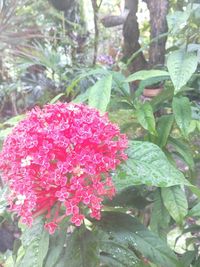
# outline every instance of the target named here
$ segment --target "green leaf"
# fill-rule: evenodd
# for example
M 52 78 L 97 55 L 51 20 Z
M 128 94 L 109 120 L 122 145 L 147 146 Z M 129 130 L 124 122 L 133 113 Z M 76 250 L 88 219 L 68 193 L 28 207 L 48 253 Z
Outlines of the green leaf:
M 170 214 L 173 219 L 179 224 L 182 224 L 184 219 L 188 212 L 188 205 L 186 196 L 184 192 L 180 187 L 181 186 L 174 186 L 172 187 L 166 188 L 162 188 L 161 191 L 163 202 L 166 208 Z
M 185 53 L 185 52 L 181 50 L 176 50 L 178 51 L 172 51 L 167 60 L 167 65 L 170 76 L 175 88 L 175 94 L 179 92 L 182 87 L 188 82 L 192 75 L 195 71 L 197 67 L 198 60 L 196 54 L 192 53 Z
M 37 261 L 37 266 L 40 267 L 44 267 L 43 262 L 48 252 L 49 246 L 49 233 L 47 231 L 43 230 L 39 244 L 39 248 L 38 249 L 39 251 Z
M 44 267 L 57 267 L 57 263 L 60 259 L 64 253 L 66 244 L 66 235 L 67 229 L 65 228 L 66 229 L 61 229 L 56 231 L 51 237 L 50 235 L 49 245 L 49 249 L 44 263 Z
M 118 169 L 117 174 L 113 176 L 113 180 L 118 190 L 122 190 L 126 187 L 133 185 L 145 184 L 150 186 L 167 187 L 180 184 L 189 184 L 189 182 L 185 179 L 183 174 L 169 162 L 165 155 L 160 148 L 156 145 L 152 143 L 139 141 L 131 141 L 127 150 L 128 158 L 124 163 L 120 165 Z
M 200 265 L 200 255 L 196 260 L 193 267 L 199 267 Z
M 196 205 L 189 211 L 188 216 L 200 217 L 200 202 Z
M 109 74 L 103 78 L 101 78 L 98 82 L 94 84 L 94 86 L 90 88 L 89 97 L 89 105 L 98 109 L 103 112 L 105 112 L 110 101 L 111 92 L 112 84 L 112 75 Z
M 76 228 L 73 233 L 67 236 L 66 243 L 66 247 L 62 256 L 61 254 L 60 260 L 56 263 L 55 267 L 65 267 L 66 265 L 72 267 L 95 267 L 99 266 L 99 253 L 97 240 L 95 234 L 91 231 L 87 230 L 84 226 L 79 227 L 81 228 Z
M 127 77 L 126 82 L 130 82 L 138 80 L 145 80 L 151 78 L 163 76 L 169 76 L 169 73 L 167 71 L 157 70 L 143 70 L 136 72 L 133 74 Z
M 77 103 L 82 103 L 87 101 L 89 96 L 90 88 L 88 88 L 85 92 L 79 95 L 74 99 L 73 98 L 72 102 Z
M 160 119 L 159 117 L 157 128 L 158 137 L 157 140 L 157 144 L 162 148 L 166 146 L 168 139 L 169 136 L 172 129 L 172 128 L 174 121 L 174 116 L 172 115 L 163 115 Z
M 128 267 L 132 267 L 132 266 L 136 267 L 137 265 L 140 261 L 132 250 L 128 248 L 127 244 L 119 243 L 117 240 L 111 239 L 109 234 L 104 232 L 105 231 L 99 231 L 100 233 L 99 237 L 100 255 L 100 259 L 102 263 L 109 267 L 124 267 L 124 266 Z
M 189 99 L 186 97 L 174 97 L 173 99 L 172 106 L 175 117 L 176 122 L 180 129 L 184 137 L 187 138 L 189 133 L 190 125 L 192 119 L 191 114 L 191 108 Z
M 156 135 L 157 133 L 156 134 L 155 124 L 155 120 L 152 107 L 149 102 L 145 102 L 144 104 L 139 107 L 136 111 L 136 115 L 139 122 L 142 126 L 145 129 L 149 131 L 152 135 Z
M 185 142 L 181 142 L 180 140 L 172 138 L 171 136 L 169 139 L 169 142 L 183 159 L 188 165 L 191 170 L 194 170 L 195 166 L 193 157 L 192 152 L 190 148 Z
M 0 140 L 2 141 L 12 132 L 13 128 L 10 127 L 2 130 L 0 130 Z
M 56 103 L 61 97 L 65 95 L 65 93 L 61 93 L 59 94 L 52 99 L 51 100 L 49 103 L 52 104 Z
M 25 118 L 25 116 L 23 113 L 22 115 L 18 115 L 11 118 L 5 121 L 3 124 L 9 126 L 7 125 L 12 126 L 16 126 L 19 122 Z
M 186 251 L 182 257 L 181 258 L 181 262 L 183 266 L 184 267 L 188 267 L 192 266 L 190 265 L 195 258 L 197 253 L 195 250 L 190 250 L 192 251 Z
M 162 200 L 161 195 L 160 189 L 156 189 L 158 190 L 154 193 L 154 199 L 153 210 L 152 210 L 150 226 L 151 230 L 158 234 L 161 237 L 166 238 L 168 227 L 170 221 L 170 217 L 168 212 L 164 205 Z
M 43 261 L 46 256 L 48 249 L 49 242 L 48 233 L 43 233 L 44 229 L 43 226 L 44 224 L 40 217 L 38 218 L 31 227 L 26 229 L 23 233 L 21 237 L 22 245 L 23 246 L 25 251 L 24 256 L 20 259 L 22 260 L 18 261 L 17 267 L 25 267 L 23 266 L 30 267 L 36 267 L 43 266 Z M 40 254 L 42 253 L 43 255 Z
M 126 78 L 122 73 L 114 71 L 112 71 L 113 81 L 113 86 L 116 90 L 124 95 L 124 96 L 129 97 L 130 95 L 130 87 L 128 82 L 126 82 Z
M 110 245 L 113 241 L 114 246 L 118 246 L 118 250 L 114 250 L 114 257 L 120 261 L 120 257 L 118 257 L 118 252 L 120 256 L 121 251 L 121 247 L 129 249 L 129 254 L 132 250 L 133 260 L 134 262 L 134 253 L 140 253 L 146 258 L 159 266 L 171 267 L 175 267 L 179 266 L 177 259 L 174 253 L 170 249 L 165 242 L 152 232 L 150 231 L 135 218 L 130 215 L 117 212 L 103 212 L 101 220 L 95 223 L 98 228 L 109 236 L 105 241 L 110 240 Z M 101 250 L 106 253 L 108 246 L 104 249 L 101 245 L 102 239 L 100 245 Z M 136 262 L 131 265 L 128 261 L 126 266 L 135 266 Z
M 111 73 L 110 71 L 103 68 L 98 68 L 94 69 L 84 69 L 83 73 L 82 73 L 77 77 L 72 82 L 68 88 L 66 90 L 67 93 L 73 92 L 74 89 L 82 79 L 89 77 L 89 76 L 102 77 Z M 89 88 L 85 91 L 85 92 L 79 95 L 73 100 L 72 101 L 76 103 L 85 102 L 88 98 L 89 92 L 90 90 L 93 86 Z
M 187 24 L 187 22 L 190 16 L 190 11 L 186 9 L 185 11 L 176 11 L 172 13 L 170 12 L 167 16 L 167 21 L 169 30 L 173 35 L 181 32 L 179 31 L 184 28 Z

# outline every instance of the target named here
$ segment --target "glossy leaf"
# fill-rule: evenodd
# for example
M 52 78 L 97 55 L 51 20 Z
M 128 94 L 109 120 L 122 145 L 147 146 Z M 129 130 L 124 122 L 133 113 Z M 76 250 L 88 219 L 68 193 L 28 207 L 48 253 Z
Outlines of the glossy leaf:
M 187 138 L 189 133 L 190 125 L 192 117 L 191 116 L 191 108 L 189 99 L 186 97 L 174 97 L 173 99 L 172 106 L 175 117 L 176 122 L 181 131 L 183 135 L 183 136 Z
M 136 115 L 139 122 L 142 126 L 145 129 L 149 131 L 152 135 L 156 135 L 155 122 L 155 120 L 152 107 L 151 106 L 148 101 L 142 105 L 136 110 Z
M 117 174 L 112 177 L 118 190 L 121 190 L 128 186 L 135 185 L 145 184 L 150 186 L 167 187 L 174 185 L 183 184 L 189 184 L 182 173 L 170 163 L 165 155 L 160 148 L 156 145 L 152 143 L 139 141 L 133 141 L 129 143 L 129 147 L 127 150 L 128 158 L 118 169 Z
M 121 246 L 128 249 L 133 252 L 136 251 L 142 254 L 146 258 L 159 266 L 171 267 L 175 267 L 179 266 L 178 260 L 175 255 L 170 249 L 165 242 L 152 232 L 150 231 L 135 218 L 130 215 L 117 212 L 104 212 L 101 220 L 95 224 L 99 228 L 109 236 L 108 239 L 109 240 L 115 244 L 118 243 L 118 249 L 114 253 L 116 260 L 118 257 L 118 252 L 120 255 Z M 126 266 L 135 266 L 136 262 L 131 264 Z M 101 250 L 106 252 L 102 247 Z M 119 259 L 120 262 L 120 256 Z
M 102 78 L 90 88 L 89 93 L 89 105 L 98 109 L 103 112 L 105 112 L 107 108 L 107 106 L 110 101 L 111 92 L 112 84 L 112 75 L 109 74 L 103 78 Z
M 140 261 L 135 254 L 133 250 L 130 249 L 126 243 L 122 242 L 118 243 L 120 242 L 109 235 L 111 234 L 103 231 L 99 231 L 99 237 L 100 253 L 100 257 L 101 263 L 102 263 L 109 267 L 123 267 L 125 266 L 130 267 L 134 266 L 135 267 L 139 264 Z
M 195 71 L 196 70 L 198 61 L 195 53 L 185 53 L 185 52 L 181 50 L 176 50 L 178 51 L 172 51 L 167 60 L 167 65 L 170 76 L 172 81 L 175 88 L 175 94 L 179 92 L 182 87 L 188 82 L 192 75 Z
M 130 82 L 138 80 L 145 80 L 151 78 L 165 76 L 169 76 L 169 73 L 167 71 L 157 70 L 143 70 L 136 72 L 128 77 L 127 76 L 126 82 Z
M 172 115 L 164 115 L 158 120 L 157 131 L 158 134 L 157 143 L 161 148 L 166 146 L 168 139 L 169 136 L 172 129 L 172 128 L 174 121 L 174 116 Z
M 184 219 L 188 212 L 188 205 L 186 196 L 184 192 L 180 187 L 181 186 L 174 186 L 172 187 L 166 188 L 162 188 L 161 190 L 163 202 L 166 208 L 170 214 L 173 219 L 179 224 L 182 224 Z

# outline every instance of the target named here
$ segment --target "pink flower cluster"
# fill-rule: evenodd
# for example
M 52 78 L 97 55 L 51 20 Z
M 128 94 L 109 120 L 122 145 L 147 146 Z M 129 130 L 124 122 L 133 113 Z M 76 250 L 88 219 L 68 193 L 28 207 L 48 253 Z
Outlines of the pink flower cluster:
M 3 179 L 8 182 L 10 189 L 9 201 L 10 209 L 18 214 L 22 218 L 22 222 L 31 225 L 34 218 L 41 214 L 45 214 L 45 227 L 52 234 L 63 219 L 68 217 L 74 225 L 80 226 L 87 215 L 93 218 L 100 219 L 100 213 L 102 206 L 102 202 L 104 197 L 112 198 L 115 193 L 115 189 L 110 174 L 122 160 L 126 159 L 126 155 L 124 151 L 127 146 L 127 140 L 125 135 L 121 134 L 117 126 L 109 122 L 107 115 L 101 115 L 96 109 L 80 104 L 76 104 L 59 103 L 46 105 L 42 110 L 38 107 L 29 112 L 24 120 L 19 123 L 5 141 L 0 156 L 0 168 L 2 172 Z

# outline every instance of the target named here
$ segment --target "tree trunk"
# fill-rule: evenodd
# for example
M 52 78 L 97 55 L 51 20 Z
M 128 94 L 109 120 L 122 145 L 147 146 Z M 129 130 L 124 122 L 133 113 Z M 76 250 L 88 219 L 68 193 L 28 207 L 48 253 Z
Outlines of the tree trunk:
M 167 0 L 146 0 L 147 5 L 150 13 L 150 17 L 151 33 L 150 35 L 151 39 L 158 37 L 159 35 L 164 33 L 168 31 L 166 18 L 168 11 L 169 1 Z M 167 38 L 168 37 L 163 37 L 165 38 L 161 38 L 156 41 L 152 43 L 151 43 L 149 51 L 149 61 L 150 65 L 154 66 L 157 65 L 164 65 L 165 59 L 165 46 Z
M 127 61 L 132 55 L 134 53 L 140 49 L 141 47 L 139 43 L 139 31 L 136 13 L 137 13 L 138 4 L 138 0 L 132 1 L 128 0 L 126 4 L 126 7 L 128 7 L 130 11 L 124 24 L 123 31 L 124 43 L 123 50 L 124 60 Z M 128 68 L 131 74 L 132 73 L 142 69 L 146 67 L 147 63 L 142 52 L 138 54 L 138 55 L 130 64 Z

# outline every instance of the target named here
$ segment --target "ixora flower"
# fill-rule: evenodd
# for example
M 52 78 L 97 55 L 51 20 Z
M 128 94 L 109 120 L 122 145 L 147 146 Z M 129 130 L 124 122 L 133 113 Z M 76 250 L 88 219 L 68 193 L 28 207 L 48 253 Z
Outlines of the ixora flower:
M 0 167 L 3 179 L 9 184 L 10 192 L 8 197 L 10 209 L 18 214 L 21 218 L 23 223 L 31 225 L 34 218 L 43 214 L 46 222 L 45 227 L 52 234 L 64 218 L 68 217 L 73 225 L 80 226 L 87 215 L 93 218 L 100 219 L 103 197 L 112 198 L 115 193 L 115 188 L 109 173 L 114 170 L 121 161 L 126 159 L 127 155 L 123 152 L 127 146 L 127 141 L 126 136 L 120 133 L 118 126 L 109 122 L 107 115 L 101 115 L 96 109 L 80 104 L 57 103 L 47 105 L 41 110 L 38 106 L 29 112 L 24 120 L 19 123 L 5 141 L 0 156 Z

